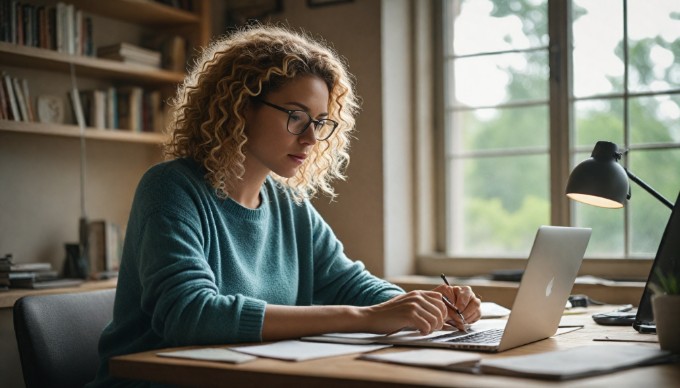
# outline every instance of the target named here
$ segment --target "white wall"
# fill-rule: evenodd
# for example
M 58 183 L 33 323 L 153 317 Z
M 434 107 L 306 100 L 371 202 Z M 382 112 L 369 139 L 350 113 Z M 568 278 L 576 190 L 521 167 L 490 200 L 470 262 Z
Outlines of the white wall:
M 410 14 L 411 0 L 361 0 L 309 9 L 306 0 L 285 0 L 283 13 L 274 16 L 274 20 L 287 22 L 290 26 L 303 28 L 331 42 L 338 52 L 347 58 L 352 73 L 356 76 L 358 93 L 363 99 L 362 110 L 357 121 L 357 132 L 350 151 L 351 159 L 346 181 L 334 184 L 339 197 L 331 204 L 325 196 L 315 200 L 315 205 L 333 228 L 351 258 L 363 261 L 372 272 L 380 276 L 392 276 L 410 273 L 413 265 L 412 218 L 413 189 L 411 184 L 412 164 L 411 140 L 412 118 L 410 114 L 411 95 Z
M 410 0 L 382 0 L 382 80 L 383 102 L 383 154 L 384 172 L 383 176 L 384 196 L 384 208 L 385 250 L 384 259 L 385 267 L 384 276 L 388 277 L 412 273 L 414 248 L 412 229 L 414 222 L 414 193 L 412 188 L 413 174 L 413 122 L 414 118 L 412 84 L 413 75 L 412 50 L 413 45 L 411 24 L 412 16 Z

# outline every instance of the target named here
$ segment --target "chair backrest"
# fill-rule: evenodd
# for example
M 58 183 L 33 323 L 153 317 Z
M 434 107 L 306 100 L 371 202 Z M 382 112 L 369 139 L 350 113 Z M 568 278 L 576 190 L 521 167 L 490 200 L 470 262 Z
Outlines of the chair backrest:
M 26 296 L 19 299 L 13 307 L 14 325 L 26 388 L 41 387 L 80 387 L 94 379 L 99 364 L 98 341 L 102 330 L 112 318 L 115 289 L 76 293 Z

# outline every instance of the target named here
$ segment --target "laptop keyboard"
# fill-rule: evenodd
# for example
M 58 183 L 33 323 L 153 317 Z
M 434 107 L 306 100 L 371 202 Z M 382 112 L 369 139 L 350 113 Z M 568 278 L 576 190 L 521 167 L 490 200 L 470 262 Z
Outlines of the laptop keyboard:
M 460 337 L 452 338 L 443 342 L 456 343 L 485 343 L 494 344 L 499 343 L 505 329 L 491 329 L 483 331 L 472 333 L 468 335 Z

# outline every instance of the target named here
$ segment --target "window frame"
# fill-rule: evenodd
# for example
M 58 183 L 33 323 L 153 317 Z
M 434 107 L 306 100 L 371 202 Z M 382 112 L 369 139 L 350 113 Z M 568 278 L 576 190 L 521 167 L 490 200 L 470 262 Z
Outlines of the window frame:
M 445 117 L 446 108 L 444 94 L 446 86 L 443 81 L 445 68 L 444 37 L 444 3 L 450 0 L 440 0 L 433 3 L 431 9 L 431 23 L 414 31 L 417 37 L 426 34 L 431 37 L 433 65 L 431 72 L 419 71 L 414 75 L 416 83 L 427 82 L 433 85 L 431 111 L 433 115 L 431 130 L 417 126 L 418 137 L 429 136 L 432 140 L 427 147 L 416 146 L 416 171 L 430 171 L 430 173 L 416 176 L 415 186 L 419 188 L 418 202 L 425 202 L 415 207 L 419 214 L 416 232 L 416 255 L 417 273 L 430 276 L 445 272 L 454 276 L 474 276 L 502 269 L 523 269 L 527 258 L 506 258 L 494 257 L 482 258 L 458 256 L 454 257 L 446 255 L 447 237 L 446 209 L 447 203 L 446 144 Z M 555 225 L 572 225 L 572 204 L 563 192 L 571 170 L 573 153 L 583 150 L 572 148 L 572 92 L 571 23 L 571 0 L 549 0 L 548 5 L 549 30 L 550 39 L 548 47 L 549 65 L 549 110 L 550 210 L 550 224 Z M 629 279 L 646 280 L 654 258 L 585 258 L 578 274 L 618 279 Z M 429 152 L 430 158 L 423 157 L 422 152 Z

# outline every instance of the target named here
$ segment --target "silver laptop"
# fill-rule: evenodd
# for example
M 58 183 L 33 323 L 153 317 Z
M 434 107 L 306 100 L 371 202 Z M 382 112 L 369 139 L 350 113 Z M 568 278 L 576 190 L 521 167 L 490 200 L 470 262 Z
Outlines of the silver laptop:
M 591 228 L 546 226 L 541 226 L 538 231 L 516 296 L 507 322 L 504 328 L 496 328 L 476 329 L 474 324 L 467 334 L 458 332 L 429 339 L 429 344 L 424 344 L 420 341 L 416 341 L 411 345 L 442 347 L 457 349 L 498 352 L 547 338 L 555 334 L 579 269 L 591 235 Z

